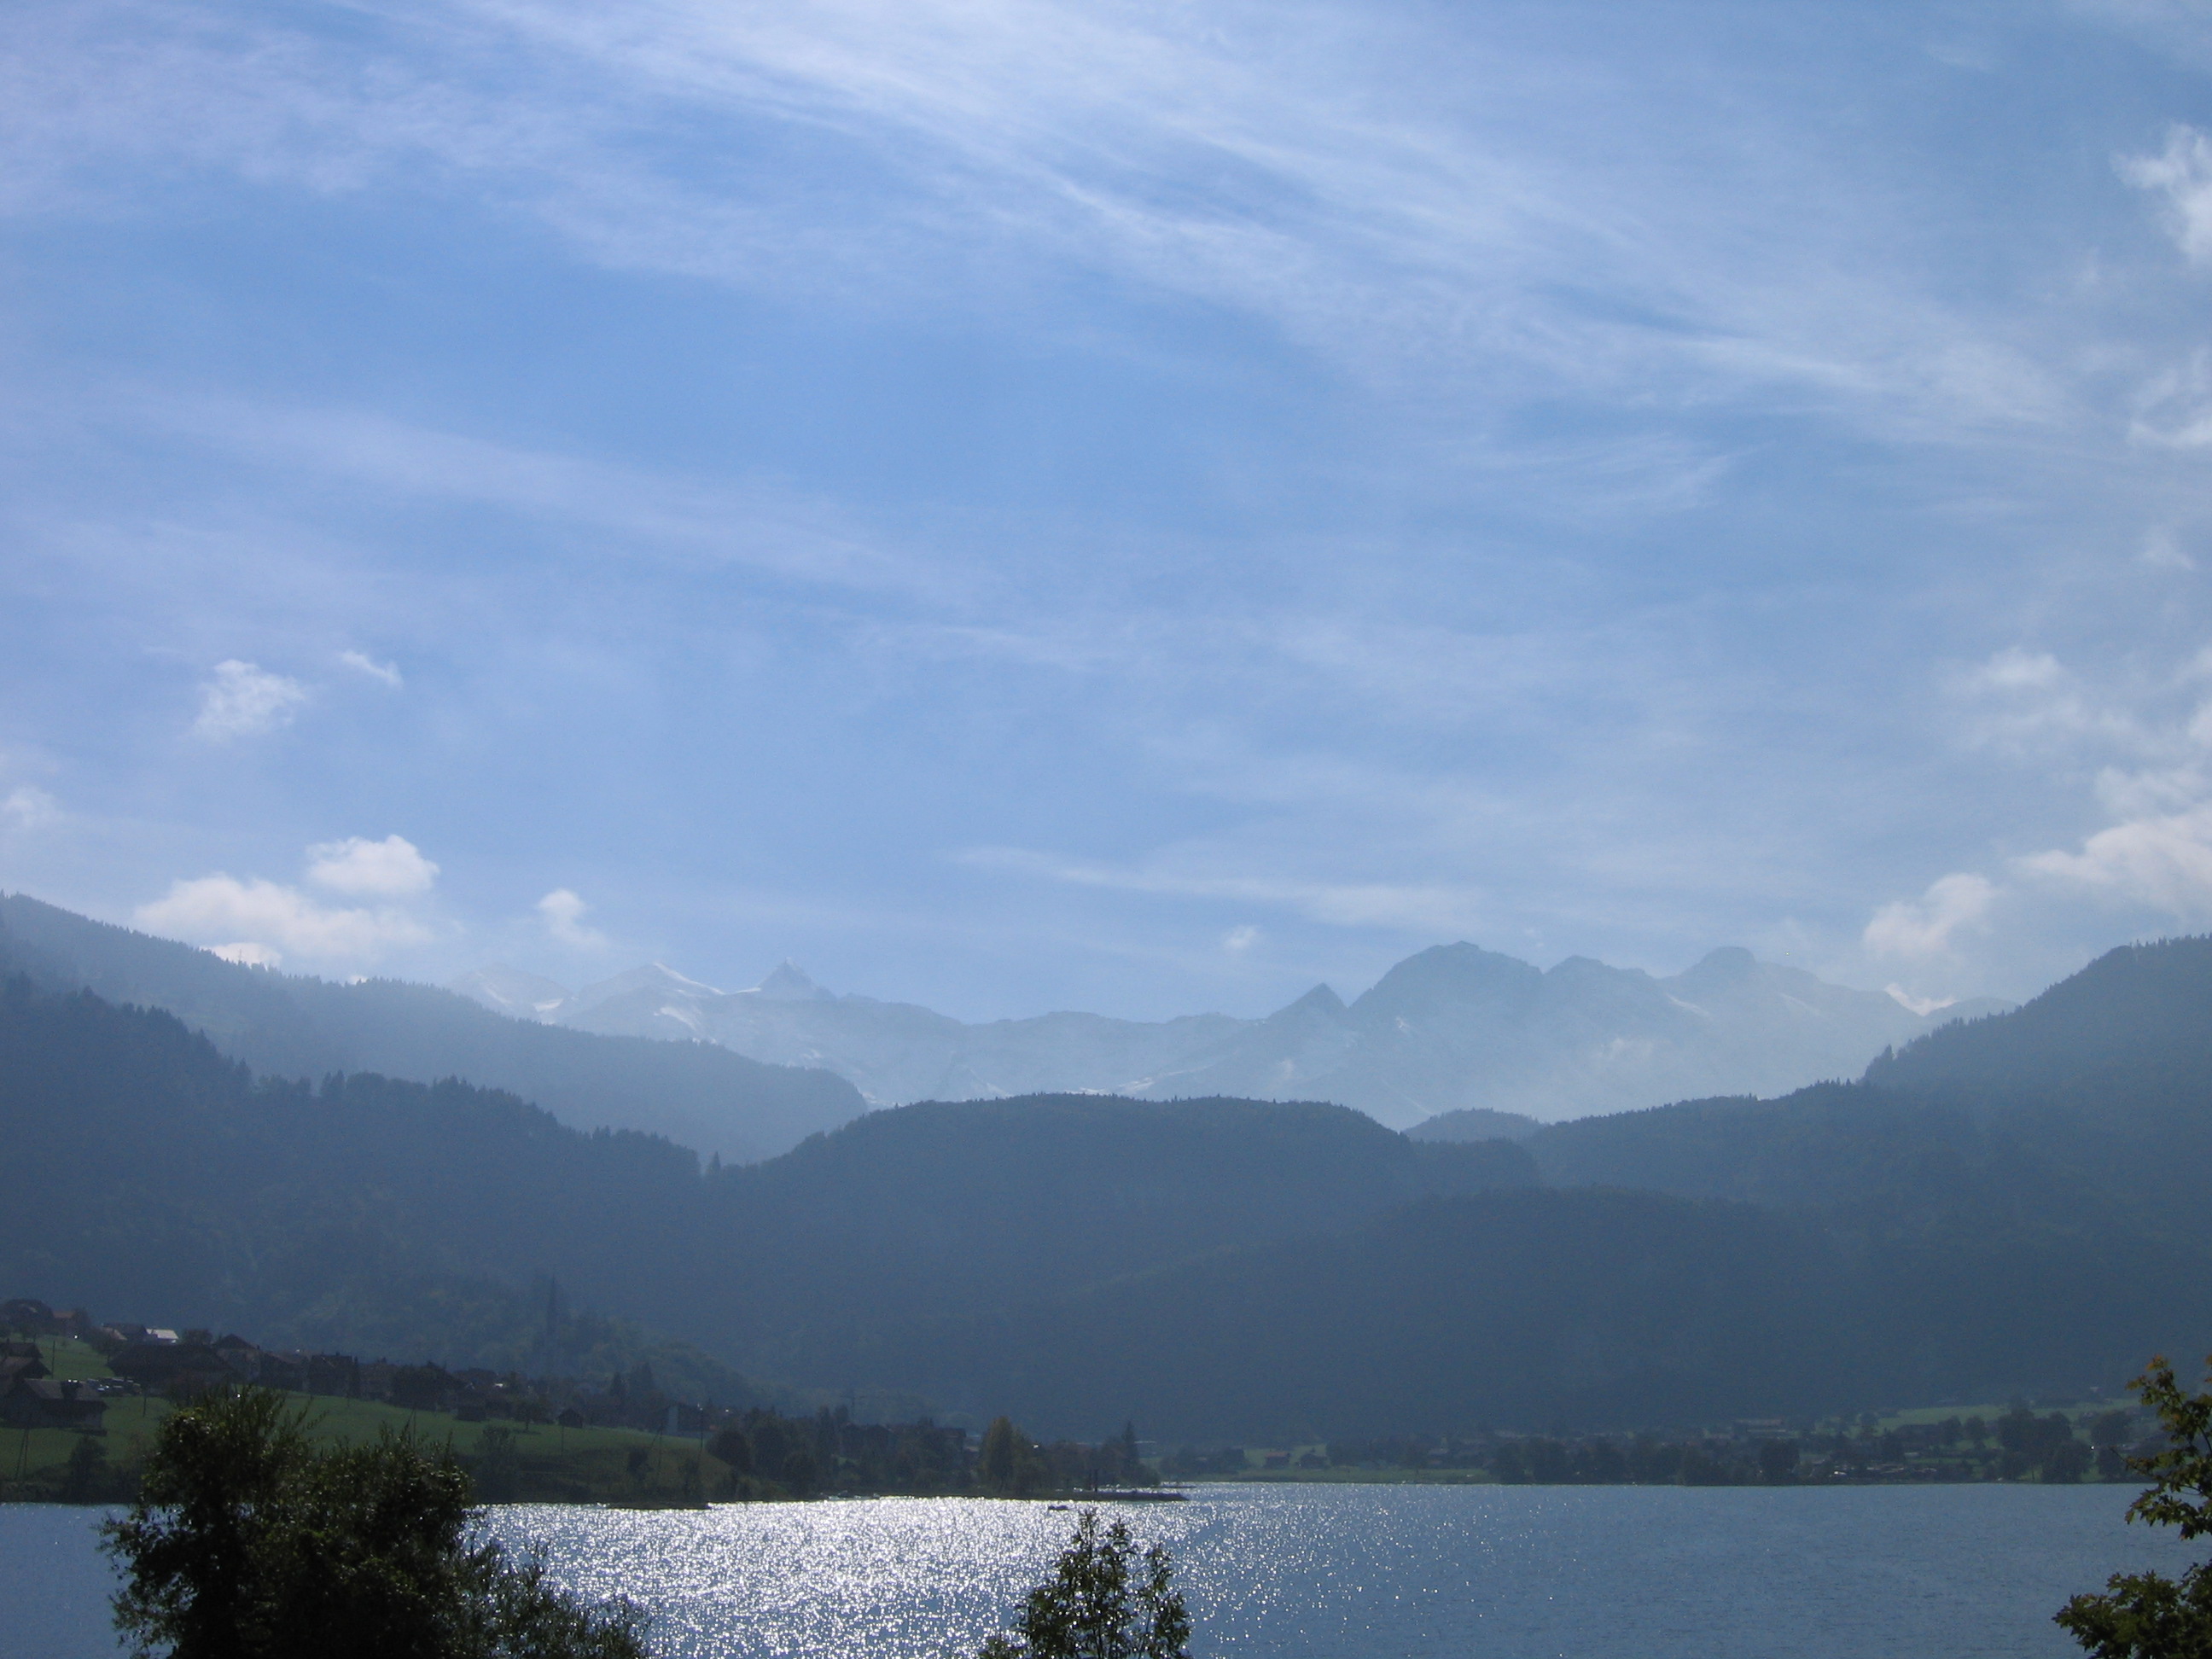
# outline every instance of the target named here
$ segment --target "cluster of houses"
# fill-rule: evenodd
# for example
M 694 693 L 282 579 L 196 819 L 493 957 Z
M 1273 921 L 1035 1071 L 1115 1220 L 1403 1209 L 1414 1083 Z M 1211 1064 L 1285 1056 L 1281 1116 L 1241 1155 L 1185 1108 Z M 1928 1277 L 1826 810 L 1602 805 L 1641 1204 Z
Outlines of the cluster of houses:
M 340 1354 L 264 1349 L 238 1335 L 94 1321 L 83 1309 L 56 1310 L 35 1298 L 0 1301 L 0 1424 L 11 1428 L 62 1428 L 99 1432 L 107 1405 L 118 1396 L 185 1397 L 224 1385 L 245 1383 L 308 1395 L 383 1401 L 410 1409 L 448 1413 L 466 1422 L 498 1419 L 559 1423 L 567 1427 L 622 1426 L 700 1436 L 709 1427 L 709 1413 L 663 1395 L 645 1366 L 611 1378 L 605 1388 L 477 1369 L 450 1371 L 434 1364 L 405 1365 Z M 52 1374 L 60 1340 L 75 1339 L 99 1348 L 112 1376 L 94 1382 L 62 1380 Z

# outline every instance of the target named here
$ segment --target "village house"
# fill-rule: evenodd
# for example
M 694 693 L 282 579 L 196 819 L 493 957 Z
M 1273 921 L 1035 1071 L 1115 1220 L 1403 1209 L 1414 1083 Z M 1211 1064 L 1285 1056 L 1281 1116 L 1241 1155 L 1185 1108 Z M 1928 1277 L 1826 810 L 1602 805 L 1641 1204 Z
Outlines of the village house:
M 58 1380 L 44 1375 L 34 1377 L 20 1370 L 0 1382 L 0 1422 L 12 1428 L 58 1428 L 101 1431 L 106 1403 L 91 1382 Z

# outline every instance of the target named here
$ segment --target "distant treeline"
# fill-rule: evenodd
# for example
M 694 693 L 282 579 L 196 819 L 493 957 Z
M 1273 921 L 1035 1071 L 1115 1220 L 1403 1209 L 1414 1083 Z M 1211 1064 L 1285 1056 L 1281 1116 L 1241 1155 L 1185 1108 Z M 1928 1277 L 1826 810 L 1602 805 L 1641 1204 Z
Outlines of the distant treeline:
M 2018 1402 L 1990 1420 L 1978 1415 L 1884 1427 L 1876 1422 L 1792 1431 L 1779 1424 L 1759 1424 L 1679 1440 L 1649 1434 L 1573 1437 L 1483 1434 L 1467 1438 L 1416 1437 L 1348 1442 L 1254 1456 L 1242 1448 L 1182 1449 L 1164 1461 L 1165 1473 L 1180 1478 L 1314 1479 L 1325 1471 L 1443 1478 L 1476 1474 L 1505 1485 L 1778 1485 L 1918 1481 L 1999 1481 L 2061 1484 L 2130 1479 L 2124 1459 L 2156 1451 L 2162 1437 L 2128 1407 L 2042 1413 Z

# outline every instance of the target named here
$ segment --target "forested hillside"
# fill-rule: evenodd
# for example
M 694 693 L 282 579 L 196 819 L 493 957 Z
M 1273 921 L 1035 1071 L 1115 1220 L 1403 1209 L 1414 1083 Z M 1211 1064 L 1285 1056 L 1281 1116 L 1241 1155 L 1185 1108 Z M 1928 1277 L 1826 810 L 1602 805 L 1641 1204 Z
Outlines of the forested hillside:
M 643 1339 L 589 1320 L 553 1330 L 551 1339 L 576 1351 L 544 1354 L 545 1303 L 531 1287 L 556 1275 L 574 1301 L 648 1321 L 666 1307 L 651 1294 L 662 1269 L 681 1270 L 697 1248 L 701 1180 L 695 1156 L 661 1139 L 632 1133 L 579 1133 L 511 1096 L 451 1082 L 428 1086 L 367 1076 L 332 1076 L 317 1085 L 257 1079 L 167 1014 L 114 1007 L 86 993 L 46 995 L 15 976 L 0 991 L 0 1284 L 33 1287 L 55 1303 L 87 1302 L 107 1316 L 252 1329 L 268 1340 L 465 1364 L 583 1363 L 610 1341 L 626 1353 Z
M 865 1106 L 852 1085 L 826 1072 L 763 1064 L 711 1045 L 595 1035 L 506 1018 L 449 992 L 393 980 L 341 983 L 235 965 L 200 950 L 88 920 L 19 895 L 0 896 L 0 971 L 24 972 L 52 988 L 90 988 L 109 1001 L 162 1008 L 209 1036 L 224 1053 L 264 1073 L 299 1079 L 364 1071 L 427 1083 L 453 1077 L 520 1094 L 577 1127 L 639 1128 L 728 1159 L 748 1160 L 783 1152 L 808 1134 L 855 1117 Z
M 763 1165 L 726 1169 L 712 1182 L 732 1262 L 750 1273 L 728 1326 L 768 1363 L 838 1370 L 824 1355 L 902 1322 L 1014 1307 L 1145 1269 L 1218 1251 L 1338 1230 L 1421 1197 L 1534 1183 L 1534 1163 L 1514 1145 L 1421 1146 L 1342 1106 L 1226 1100 L 1153 1103 L 1091 1096 L 1045 1096 L 1005 1101 L 923 1104 L 872 1114 Z
M 1878 1068 L 1882 1082 L 1821 1085 L 1774 1101 L 1714 1100 L 1545 1127 L 1522 1142 L 1420 1143 L 1340 1106 L 1227 1100 L 1162 1103 L 1079 1095 L 919 1106 L 868 1115 L 757 1166 L 717 1166 L 654 1136 L 578 1133 L 509 1094 L 354 1075 L 308 1085 L 257 1080 L 171 1017 L 12 981 L 0 1006 L 0 1273 L 29 1294 L 374 1346 L 362 1331 L 515 1322 L 531 1286 L 556 1276 L 579 1304 L 672 1334 L 751 1374 L 790 1384 L 925 1395 L 943 1410 L 1012 1412 L 1036 1431 L 1095 1434 L 1129 1416 L 1159 1437 L 1290 1438 L 1519 1428 L 1655 1426 L 2116 1386 L 2150 1352 L 2212 1346 L 2212 1072 L 2170 1024 L 2212 1014 L 2212 947 L 2197 941 L 2094 968 L 2083 989 L 1930 1038 Z M 2077 998 L 2148 975 L 2157 1019 L 2077 1065 L 2045 1023 L 2082 1019 Z

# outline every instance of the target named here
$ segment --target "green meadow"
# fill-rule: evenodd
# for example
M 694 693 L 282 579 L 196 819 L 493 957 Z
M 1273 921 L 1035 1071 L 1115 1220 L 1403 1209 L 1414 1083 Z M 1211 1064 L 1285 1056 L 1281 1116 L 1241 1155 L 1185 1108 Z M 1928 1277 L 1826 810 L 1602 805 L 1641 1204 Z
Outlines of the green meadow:
M 320 1445 L 372 1443 L 382 1433 L 410 1433 L 428 1446 L 448 1449 L 471 1468 L 486 1499 L 669 1505 L 758 1493 L 765 1489 L 732 1481 L 730 1471 L 694 1440 L 617 1428 L 577 1428 L 498 1421 L 462 1422 L 443 1413 L 413 1411 L 373 1401 L 295 1395 L 287 1397 L 304 1413 L 307 1433 Z M 100 1470 L 81 1474 L 74 1495 L 88 1502 L 121 1502 L 131 1494 L 144 1455 L 172 1405 L 158 1396 L 118 1396 L 109 1405 L 101 1436 L 63 1430 L 0 1431 L 0 1500 L 52 1501 L 69 1491 L 71 1455 L 87 1441 L 101 1449 Z M 40 1340 L 40 1353 L 58 1377 L 97 1380 L 112 1376 L 96 1349 L 73 1340 Z

